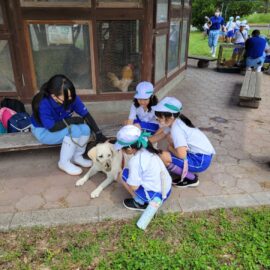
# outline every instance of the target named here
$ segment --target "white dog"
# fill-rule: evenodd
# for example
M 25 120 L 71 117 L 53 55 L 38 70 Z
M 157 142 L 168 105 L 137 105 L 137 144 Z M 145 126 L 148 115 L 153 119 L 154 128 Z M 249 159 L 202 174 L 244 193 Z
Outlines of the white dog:
M 85 176 L 80 179 L 76 182 L 76 186 L 80 186 L 84 184 L 87 180 L 98 172 L 104 172 L 107 176 L 105 180 L 91 193 L 91 198 L 99 197 L 100 193 L 104 189 L 115 180 L 117 180 L 117 178 L 127 160 L 127 156 L 121 153 L 123 151 L 116 151 L 111 143 L 107 142 L 98 144 L 87 152 L 89 157 L 93 161 L 93 165 L 85 175 Z

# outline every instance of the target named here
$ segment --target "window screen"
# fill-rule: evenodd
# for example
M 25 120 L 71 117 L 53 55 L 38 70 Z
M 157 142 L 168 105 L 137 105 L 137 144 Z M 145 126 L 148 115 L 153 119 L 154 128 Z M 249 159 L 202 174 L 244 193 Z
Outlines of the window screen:
M 91 6 L 91 0 L 21 0 L 21 5 L 24 6 L 53 6 L 64 6 L 62 5 L 71 6 Z
M 180 20 L 174 19 L 175 20 L 171 20 L 170 25 L 169 43 L 168 54 L 168 71 L 170 71 L 177 67 L 178 65 L 178 60 L 179 42 L 180 23 Z
M 97 0 L 96 3 L 97 7 L 114 7 L 118 8 L 127 7 L 125 8 L 131 7 L 135 8 L 140 7 L 142 7 L 142 0 Z
M 14 78 L 12 65 L 9 47 L 8 41 L 6 40 L 0 40 L 0 87 L 0 91 L 16 91 L 16 88 Z
M 35 73 L 36 73 L 37 85 L 39 87 L 51 77 L 56 74 L 65 74 L 74 84 L 77 89 L 92 89 L 90 52 L 89 43 L 90 41 L 88 24 L 57 25 L 49 24 L 30 24 L 29 26 L 31 41 Z
M 180 64 L 181 66 L 185 64 L 186 60 L 186 46 L 188 39 L 187 41 L 188 37 L 187 35 L 188 31 L 188 22 L 189 21 L 185 20 L 184 19 L 182 27 L 181 42 L 181 49 Z
M 165 73 L 166 55 L 166 35 L 162 35 L 160 36 L 156 36 L 155 41 L 155 82 L 157 82 L 163 78 L 164 76 L 165 78 Z
M 99 76 L 99 90 L 102 92 L 116 92 L 120 91 L 123 92 L 134 91 L 136 84 L 140 81 L 141 49 L 141 38 L 142 30 L 141 23 L 135 20 L 133 21 L 101 21 L 97 22 L 98 42 L 97 40 L 98 50 Z

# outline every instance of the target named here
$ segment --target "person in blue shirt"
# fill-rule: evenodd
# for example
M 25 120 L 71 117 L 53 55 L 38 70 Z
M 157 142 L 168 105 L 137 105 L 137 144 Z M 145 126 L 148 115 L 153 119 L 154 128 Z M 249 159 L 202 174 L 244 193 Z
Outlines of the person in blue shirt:
M 32 105 L 31 128 L 33 134 L 42 144 L 58 144 L 62 143 L 60 154 L 60 159 L 58 163 L 58 167 L 65 172 L 71 175 L 78 175 L 82 173 L 82 169 L 76 165 L 84 167 L 89 167 L 93 164 L 90 160 L 82 158 L 84 153 L 89 139 L 91 130 L 95 133 L 97 142 L 103 142 L 107 139 L 102 133 L 94 120 L 81 100 L 79 96 L 76 95 L 76 91 L 73 84 L 65 75 L 57 74 L 52 77 L 45 83 L 41 87 L 40 92 L 35 95 L 32 101 Z M 79 116 L 73 116 L 74 111 Z
M 225 28 L 224 25 L 224 20 L 222 16 L 221 17 L 220 12 L 218 9 L 215 13 L 215 16 L 213 16 L 209 19 L 211 23 L 210 30 L 209 28 L 208 44 L 211 49 L 211 53 L 212 57 L 215 57 L 216 55 L 216 50 L 220 33 L 221 26 L 222 28 L 223 32 Z
M 246 66 L 249 71 L 252 68 L 256 69 L 257 72 L 260 72 L 262 67 L 265 60 L 265 55 L 266 57 L 265 51 L 267 48 L 267 43 L 266 39 L 260 36 L 260 31 L 255 29 L 252 33 L 252 37 L 248 39 L 245 43 L 246 57 Z

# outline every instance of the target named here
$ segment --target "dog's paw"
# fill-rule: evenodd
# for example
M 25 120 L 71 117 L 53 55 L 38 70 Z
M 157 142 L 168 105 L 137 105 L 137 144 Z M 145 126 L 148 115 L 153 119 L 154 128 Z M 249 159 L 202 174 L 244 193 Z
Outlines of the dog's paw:
M 81 186 L 87 181 L 83 178 L 79 179 L 76 183 L 75 186 Z
M 90 196 L 92 197 L 90 198 L 95 198 L 99 197 L 101 191 L 98 189 L 97 189 L 93 191 Z

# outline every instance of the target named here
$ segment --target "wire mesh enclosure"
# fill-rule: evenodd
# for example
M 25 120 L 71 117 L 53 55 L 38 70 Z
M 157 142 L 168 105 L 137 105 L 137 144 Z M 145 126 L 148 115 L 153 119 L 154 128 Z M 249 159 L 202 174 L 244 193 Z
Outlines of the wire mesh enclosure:
M 136 85 L 140 80 L 140 72 L 142 45 L 141 47 L 142 33 L 142 28 L 141 23 L 137 20 L 132 21 L 101 21 L 97 22 L 98 50 L 99 76 L 99 85 L 98 90 L 102 92 L 123 92 L 134 91 Z
M 243 68 L 244 64 L 244 57 L 245 47 L 242 45 L 224 44 L 220 45 L 218 58 L 217 65 L 217 69 L 221 71 L 228 72 L 239 72 L 242 66 Z

